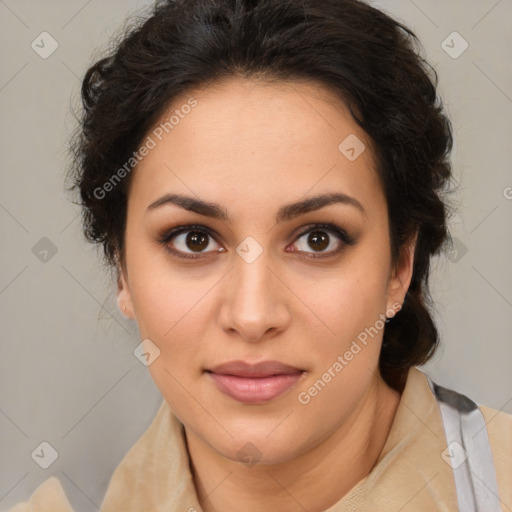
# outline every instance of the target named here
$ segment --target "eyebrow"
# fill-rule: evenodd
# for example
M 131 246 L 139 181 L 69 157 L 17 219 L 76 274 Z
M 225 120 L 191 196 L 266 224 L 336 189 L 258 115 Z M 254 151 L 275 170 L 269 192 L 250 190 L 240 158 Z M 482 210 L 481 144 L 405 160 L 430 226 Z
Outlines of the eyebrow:
M 343 193 L 330 193 L 319 195 L 293 203 L 291 203 L 280 208 L 275 219 L 277 223 L 291 220 L 299 216 L 322 208 L 332 204 L 342 204 L 351 206 L 357 209 L 364 215 L 366 215 L 366 211 L 361 203 L 353 197 Z M 222 207 L 214 203 L 208 202 L 195 198 L 178 194 L 166 194 L 148 206 L 147 211 L 150 211 L 167 204 L 174 204 L 188 211 L 194 212 L 201 215 L 229 222 L 230 220 L 227 211 Z

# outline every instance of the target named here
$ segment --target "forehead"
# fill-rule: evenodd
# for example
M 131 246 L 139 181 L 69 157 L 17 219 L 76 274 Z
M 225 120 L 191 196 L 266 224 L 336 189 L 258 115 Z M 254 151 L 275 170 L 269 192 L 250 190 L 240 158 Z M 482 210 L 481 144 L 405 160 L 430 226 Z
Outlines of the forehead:
M 211 84 L 190 90 L 175 97 L 162 116 L 157 124 L 164 124 L 173 114 L 185 109 L 192 96 L 198 104 L 174 126 L 172 131 L 176 134 L 181 131 L 191 141 L 194 137 L 193 130 L 203 137 L 208 131 L 211 139 L 224 137 L 222 148 L 230 148 L 246 154 L 255 154 L 259 145 L 290 148 L 297 144 L 297 151 L 318 145 L 318 138 L 322 138 L 326 146 L 332 143 L 337 150 L 337 139 L 350 134 L 356 134 L 362 139 L 368 139 L 367 135 L 354 121 L 345 103 L 331 91 L 318 83 L 301 81 L 261 80 L 231 77 Z
M 239 78 L 232 78 L 207 86 L 188 90 L 173 99 L 147 136 L 151 138 L 153 147 L 136 168 L 133 186 L 139 196 L 147 203 L 174 188 L 201 196 L 213 193 L 239 195 L 243 192 L 267 201 L 302 197 L 310 191 L 323 192 L 336 188 L 340 191 L 353 194 L 369 192 L 379 186 L 369 138 L 353 119 L 347 106 L 336 95 L 319 84 L 307 82 L 264 81 Z

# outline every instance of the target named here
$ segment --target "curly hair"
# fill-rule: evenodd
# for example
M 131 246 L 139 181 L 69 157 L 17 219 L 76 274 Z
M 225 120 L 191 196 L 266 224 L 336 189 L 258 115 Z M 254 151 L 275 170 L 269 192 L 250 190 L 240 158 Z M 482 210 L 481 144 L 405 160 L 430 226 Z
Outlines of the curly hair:
M 118 271 L 124 263 L 124 242 L 127 200 L 132 173 L 124 172 L 122 181 L 105 194 L 103 186 L 117 170 L 130 161 L 147 133 L 175 96 L 196 86 L 204 86 L 232 76 L 289 81 L 305 80 L 322 85 L 337 95 L 348 107 L 354 119 L 370 137 L 377 162 L 377 170 L 388 204 L 392 261 L 397 266 L 403 248 L 417 234 L 413 274 L 403 307 L 395 318 L 386 324 L 379 366 L 384 379 L 393 387 L 402 386 L 409 367 L 425 363 L 439 345 L 439 335 L 432 316 L 432 302 L 428 288 L 431 258 L 451 239 L 446 225 L 449 210 L 446 194 L 451 177 L 452 128 L 437 92 L 438 74 L 424 59 L 420 42 L 412 31 L 383 12 L 359 0 L 168 0 L 156 2 L 148 16 L 127 27 L 106 56 L 92 65 L 84 77 L 81 92 L 83 106 L 78 129 L 71 143 L 72 164 L 70 171 L 74 190 L 79 189 L 84 235 L 89 241 L 102 245 L 106 264 Z

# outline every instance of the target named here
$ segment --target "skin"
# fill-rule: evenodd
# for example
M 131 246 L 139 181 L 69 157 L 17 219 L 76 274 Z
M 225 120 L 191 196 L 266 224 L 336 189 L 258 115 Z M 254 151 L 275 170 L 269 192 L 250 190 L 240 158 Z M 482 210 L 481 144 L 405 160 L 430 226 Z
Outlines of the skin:
M 384 382 L 378 370 L 382 330 L 306 405 L 298 400 L 350 347 L 359 334 L 376 323 L 388 310 L 402 304 L 412 275 L 414 241 L 404 248 L 399 264 L 391 262 L 387 203 L 374 167 L 371 141 L 353 120 L 343 102 L 318 84 L 301 82 L 267 82 L 234 77 L 206 88 L 193 89 L 173 100 L 169 113 L 185 104 L 192 95 L 198 105 L 136 166 L 129 194 L 124 263 L 118 285 L 118 307 L 137 322 L 142 339 L 149 339 L 160 349 L 160 356 L 148 367 L 157 387 L 185 427 L 196 490 L 206 512 L 293 510 L 321 511 L 333 505 L 371 471 L 384 445 L 401 396 Z M 297 385 L 282 396 L 263 404 L 243 404 L 221 393 L 204 370 L 220 363 L 239 359 L 254 363 L 273 359 L 306 371 Z M 364 213 L 352 205 L 336 203 L 276 224 L 276 212 L 286 204 L 331 192 L 347 194 L 363 205 Z M 206 226 L 214 233 L 205 250 L 186 243 L 186 234 L 174 238 L 167 246 L 200 257 L 188 260 L 169 253 L 157 238 L 172 227 L 191 224 Z M 181 194 L 220 205 L 229 214 L 229 220 L 213 219 L 169 203 L 147 211 L 149 205 L 168 193 Z M 354 245 L 346 245 L 328 229 L 329 247 L 322 249 L 308 243 L 308 229 L 320 223 L 335 223 L 355 239 Z M 349 161 L 337 147 L 352 133 L 365 143 L 366 149 L 355 161 Z M 264 252 L 253 262 L 248 264 L 235 250 L 247 236 L 253 237 Z M 252 466 L 240 460 L 239 450 L 248 450 L 247 443 L 256 446 L 258 463 Z

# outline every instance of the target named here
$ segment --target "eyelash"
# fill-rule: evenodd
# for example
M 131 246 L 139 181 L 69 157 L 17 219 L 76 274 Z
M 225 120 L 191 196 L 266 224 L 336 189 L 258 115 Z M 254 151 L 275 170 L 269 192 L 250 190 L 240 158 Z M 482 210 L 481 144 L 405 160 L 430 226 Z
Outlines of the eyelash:
M 348 234 L 345 230 L 332 223 L 325 223 L 323 224 L 317 224 L 310 226 L 305 230 L 299 233 L 296 237 L 295 241 L 314 231 L 324 231 L 335 235 L 341 240 L 342 244 L 341 248 L 327 253 L 313 254 L 301 251 L 291 251 L 295 253 L 306 254 L 304 257 L 311 259 L 329 257 L 338 254 L 343 250 L 345 246 L 351 246 L 355 244 L 355 239 Z M 181 234 L 196 231 L 206 234 L 217 242 L 215 234 L 210 229 L 205 226 L 199 225 L 186 225 L 173 228 L 168 230 L 158 237 L 157 242 L 165 248 L 170 253 L 178 257 L 188 259 L 198 259 L 204 257 L 207 252 L 192 254 L 179 251 L 170 248 L 168 244 L 175 237 Z

